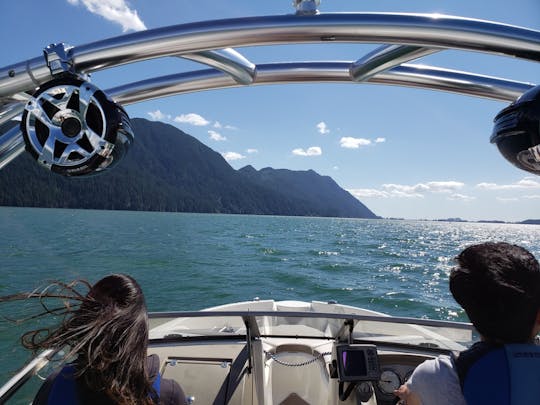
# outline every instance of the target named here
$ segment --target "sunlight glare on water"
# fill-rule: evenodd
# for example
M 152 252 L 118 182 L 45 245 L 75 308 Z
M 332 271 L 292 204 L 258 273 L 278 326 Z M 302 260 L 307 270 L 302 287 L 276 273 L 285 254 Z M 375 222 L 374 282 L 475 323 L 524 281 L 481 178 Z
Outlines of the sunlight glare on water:
M 337 301 L 342 304 L 357 306 L 394 315 L 465 321 L 466 317 L 449 293 L 447 284 L 454 257 L 467 245 L 488 240 L 513 242 L 529 249 L 536 257 L 540 256 L 540 227 L 531 225 L 379 220 L 138 212 L 16 208 L 1 207 L 0 222 L 2 268 L 1 295 L 31 290 L 52 279 L 67 281 L 83 278 L 93 282 L 112 272 L 128 273 L 138 280 L 144 290 L 149 311 L 196 310 L 226 303 L 253 299 Z M 21 357 L 18 339 L 24 328 L 1 322 L 0 330 L 0 363 L 11 361 L 14 353 Z M 0 314 L 15 316 L 23 306 L 3 305 Z
M 4 278 L 1 287 L 2 294 L 35 287 L 47 279 L 63 279 L 86 278 L 93 282 L 112 271 L 132 274 L 143 286 L 150 310 L 193 310 L 234 301 L 247 300 L 257 296 L 263 299 L 336 300 L 341 303 L 399 315 L 451 319 L 463 319 L 447 288 L 448 275 L 456 254 L 468 244 L 489 240 L 502 240 L 520 244 L 538 256 L 540 227 L 527 225 L 459 223 L 290 217 L 222 215 L 109 211 L 0 208 L 3 243 L 0 248 L 3 259 Z

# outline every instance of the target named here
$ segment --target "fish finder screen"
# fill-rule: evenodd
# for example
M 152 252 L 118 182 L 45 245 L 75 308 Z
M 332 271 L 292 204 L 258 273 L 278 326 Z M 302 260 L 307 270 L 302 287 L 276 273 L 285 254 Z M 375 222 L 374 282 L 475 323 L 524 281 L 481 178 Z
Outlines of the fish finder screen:
M 358 351 L 355 350 L 351 351 L 342 351 L 342 358 L 344 374 L 348 376 L 362 376 L 366 375 L 367 371 L 366 364 L 366 359 L 365 355 L 363 351 Z
M 340 344 L 336 346 L 337 365 L 338 377 L 340 381 L 354 381 L 377 380 L 380 373 L 376 346 L 372 345 L 358 344 Z

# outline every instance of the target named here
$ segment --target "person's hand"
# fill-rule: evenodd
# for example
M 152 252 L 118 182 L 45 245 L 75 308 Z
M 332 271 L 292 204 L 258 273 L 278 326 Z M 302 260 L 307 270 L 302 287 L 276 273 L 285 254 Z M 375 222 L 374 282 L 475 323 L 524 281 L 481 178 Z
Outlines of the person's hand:
M 394 391 L 394 395 L 395 395 L 401 399 L 397 403 L 397 404 L 404 405 L 421 405 L 421 403 L 420 399 L 417 394 L 416 394 L 410 390 L 408 386 L 404 384 L 399 387 L 400 388 Z

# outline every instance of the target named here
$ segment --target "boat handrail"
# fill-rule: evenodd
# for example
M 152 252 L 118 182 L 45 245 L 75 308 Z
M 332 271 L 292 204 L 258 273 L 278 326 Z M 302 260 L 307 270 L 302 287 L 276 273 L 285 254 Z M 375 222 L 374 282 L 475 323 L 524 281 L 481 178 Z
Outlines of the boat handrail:
M 4 403 L 27 381 L 33 376 L 37 374 L 49 361 L 50 356 L 56 351 L 52 349 L 48 349 L 40 353 L 20 370 L 0 388 L 0 404 Z
M 245 320 L 252 318 L 263 317 L 298 318 L 341 319 L 345 321 L 368 321 L 385 323 L 412 324 L 422 326 L 440 328 L 450 328 L 473 331 L 474 327 L 471 323 L 441 320 L 426 319 L 407 317 L 402 317 L 344 313 L 312 312 L 292 311 L 251 311 L 246 310 L 242 311 L 183 311 L 161 312 L 153 312 L 149 313 L 149 319 L 162 318 L 190 318 L 213 317 L 221 318 L 224 317 L 239 317 Z

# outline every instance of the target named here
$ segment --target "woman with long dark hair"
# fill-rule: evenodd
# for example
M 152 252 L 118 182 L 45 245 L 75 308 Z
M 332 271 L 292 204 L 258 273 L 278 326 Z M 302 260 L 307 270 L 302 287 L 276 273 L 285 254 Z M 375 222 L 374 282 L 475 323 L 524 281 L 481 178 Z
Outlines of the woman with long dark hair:
M 40 389 L 34 400 L 33 405 L 54 404 L 117 404 L 124 405 L 185 404 L 185 397 L 179 385 L 173 380 L 162 379 L 159 373 L 159 359 L 156 354 L 147 358 L 147 349 L 149 332 L 147 310 L 142 290 L 136 281 L 128 275 L 114 274 L 102 279 L 92 286 L 85 281 L 78 281 L 68 284 L 56 282 L 42 291 L 0 298 L 0 301 L 34 298 L 39 299 L 44 310 L 39 316 L 50 314 L 63 316 L 62 323 L 52 328 L 44 328 L 25 333 L 22 337 L 22 345 L 34 351 L 45 349 L 61 349 L 67 352 L 66 359 L 73 361 L 49 376 Z M 61 299 L 62 305 L 51 308 L 48 304 L 49 299 Z M 88 294 L 82 294 L 77 290 L 82 286 L 89 289 Z

